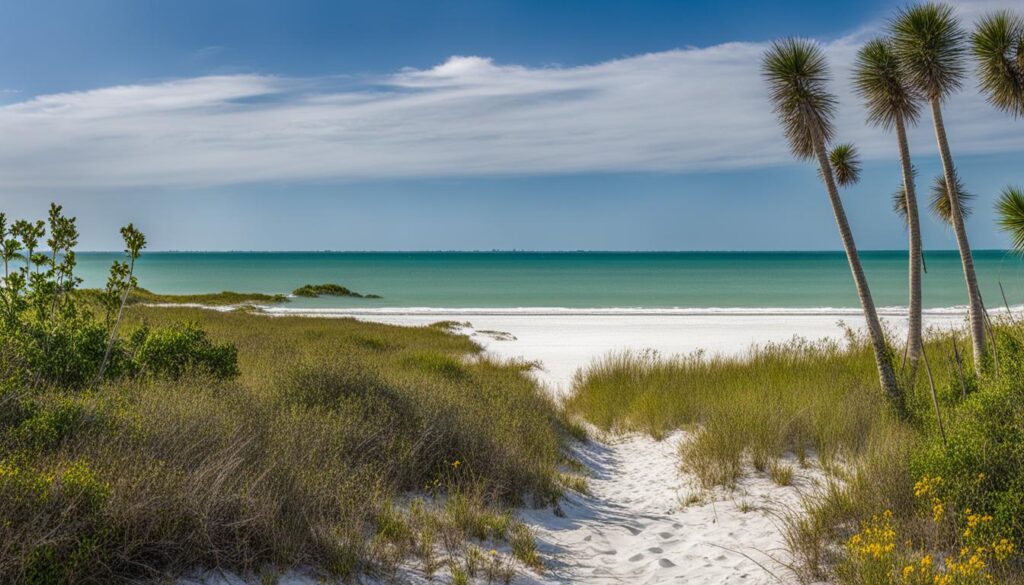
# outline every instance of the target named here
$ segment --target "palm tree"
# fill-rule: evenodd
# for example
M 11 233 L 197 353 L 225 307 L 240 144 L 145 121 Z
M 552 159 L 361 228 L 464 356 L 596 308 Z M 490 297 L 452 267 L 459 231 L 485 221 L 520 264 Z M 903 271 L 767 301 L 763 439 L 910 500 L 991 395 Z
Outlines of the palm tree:
M 1024 251 L 1024 188 L 1007 186 L 996 203 L 996 209 L 999 224 L 1002 230 L 1009 233 L 1014 249 Z
M 903 185 L 899 195 L 903 199 L 897 205 L 906 222 L 909 238 L 909 296 L 907 356 L 913 373 L 923 350 L 922 300 L 921 276 L 923 261 L 923 254 L 913 166 L 911 160 L 906 131 L 907 124 L 916 124 L 920 114 L 920 96 L 905 80 L 890 40 L 877 39 L 867 42 L 858 53 L 854 68 L 854 88 L 867 107 L 869 124 L 896 131 Z
M 972 51 L 979 64 L 978 72 L 981 89 L 993 106 L 1016 117 L 1024 115 L 1024 19 L 1008 11 L 1000 11 L 984 17 L 977 25 L 971 37 Z
M 965 72 L 964 60 L 965 34 L 960 28 L 951 8 L 945 4 L 927 3 L 901 10 L 891 25 L 893 46 L 906 80 L 911 87 L 922 95 L 930 104 L 937 141 L 948 191 L 952 224 L 960 254 L 968 294 L 969 316 L 975 364 L 980 367 L 985 351 L 985 318 L 982 300 L 956 188 L 956 174 L 947 139 L 941 111 L 942 102 L 953 92 L 961 87 Z
M 903 402 L 889 358 L 883 330 L 881 326 L 839 193 L 827 147 L 834 135 L 834 122 L 837 100 L 827 87 L 830 77 L 823 51 L 814 42 L 798 39 L 786 39 L 774 43 L 762 58 L 762 73 L 769 86 L 771 100 L 794 155 L 801 160 L 816 160 L 826 189 L 864 313 L 883 391 L 899 411 L 903 412 Z

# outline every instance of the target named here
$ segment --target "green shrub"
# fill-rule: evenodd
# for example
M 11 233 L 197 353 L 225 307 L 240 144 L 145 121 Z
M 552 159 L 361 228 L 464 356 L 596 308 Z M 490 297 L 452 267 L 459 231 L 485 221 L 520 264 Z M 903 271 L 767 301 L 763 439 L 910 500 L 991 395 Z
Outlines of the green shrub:
M 206 332 L 195 322 L 184 322 L 154 329 L 143 327 L 133 332 L 129 344 L 135 370 L 141 374 L 160 378 L 177 379 L 186 374 L 206 375 L 221 379 L 228 379 L 238 375 L 237 350 L 231 343 L 217 344 L 210 340 Z
M 316 298 L 322 296 L 335 296 L 374 299 L 382 298 L 378 295 L 374 294 L 362 294 L 351 290 L 346 287 L 337 284 L 329 283 L 315 285 L 311 284 L 307 284 L 294 290 L 292 294 L 299 297 Z
M 83 418 L 83 406 L 71 398 L 59 397 L 43 402 L 35 400 L 28 402 L 25 409 L 27 416 L 13 429 L 13 439 L 20 444 L 33 449 L 43 449 L 55 447 L 65 438 L 70 435 L 73 429 Z
M 43 387 L 78 390 L 129 374 L 142 372 L 151 376 L 177 378 L 189 371 L 221 378 L 232 377 L 238 374 L 236 352 L 232 346 L 213 344 L 196 324 L 181 324 L 152 331 L 142 328 L 132 335 L 130 344 L 126 344 L 119 335 L 125 308 L 138 283 L 134 274 L 135 263 L 145 245 L 145 237 L 130 224 L 121 229 L 127 260 L 112 263 L 106 289 L 83 294 L 77 288 L 81 280 L 75 276 L 76 259 L 74 249 L 78 239 L 76 219 L 65 216 L 60 206 L 52 204 L 47 222 L 14 221 L 8 229 L 7 217 L 0 212 L 0 257 L 4 275 L 0 282 L 0 391 L 28 394 Z M 41 245 L 50 246 L 47 253 L 38 252 Z M 101 315 L 93 315 L 96 308 L 101 309 Z
M 942 478 L 937 494 L 949 509 L 970 511 L 991 515 L 994 519 L 991 528 L 999 533 L 1012 536 L 1019 543 L 1024 543 L 1024 344 L 1019 336 L 1024 332 L 1018 327 L 997 328 L 999 370 L 979 377 L 977 390 L 948 414 L 947 445 L 935 439 L 914 458 L 913 470 L 916 477 Z

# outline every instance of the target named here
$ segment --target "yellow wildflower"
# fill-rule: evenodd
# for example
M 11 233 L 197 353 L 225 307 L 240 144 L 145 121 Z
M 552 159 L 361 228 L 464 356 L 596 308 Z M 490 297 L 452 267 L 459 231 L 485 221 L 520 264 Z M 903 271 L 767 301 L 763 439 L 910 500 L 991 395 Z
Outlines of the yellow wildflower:
M 925 475 L 922 479 L 915 483 L 914 488 L 914 492 L 915 496 L 920 498 L 933 493 L 938 486 L 942 484 L 943 480 L 940 476 L 932 477 Z
M 1002 562 L 1012 555 L 1015 549 L 1014 543 L 1006 538 L 1002 538 L 999 542 L 995 542 L 992 546 L 993 554 L 996 560 Z

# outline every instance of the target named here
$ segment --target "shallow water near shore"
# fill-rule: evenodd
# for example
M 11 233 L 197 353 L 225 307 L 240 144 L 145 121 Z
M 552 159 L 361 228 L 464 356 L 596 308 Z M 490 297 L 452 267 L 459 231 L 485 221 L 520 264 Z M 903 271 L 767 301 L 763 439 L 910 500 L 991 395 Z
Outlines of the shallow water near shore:
M 382 299 L 341 298 L 295 299 L 287 307 L 301 309 L 334 308 L 369 310 L 415 308 L 427 313 L 442 309 L 544 309 L 554 313 L 593 310 L 737 310 L 756 313 L 784 309 L 809 309 L 830 313 L 859 307 L 845 256 L 840 252 L 559 252 L 553 253 L 479 252 L 341 253 L 330 252 L 145 252 L 137 267 L 140 285 L 157 293 L 176 294 L 233 291 L 287 294 L 304 284 L 334 282 L 361 293 L 382 295 Z M 978 251 L 975 260 L 983 294 L 990 309 L 1003 305 L 1000 282 L 1011 306 L 1024 302 L 1024 257 L 1007 251 Z M 954 251 L 928 251 L 925 256 L 928 271 L 923 277 L 925 307 L 932 309 L 962 306 L 967 298 L 958 254 Z M 862 255 L 877 306 L 906 307 L 907 259 L 903 251 L 870 251 Z M 103 287 L 111 260 L 121 257 L 114 253 L 79 253 L 79 271 L 87 287 Z

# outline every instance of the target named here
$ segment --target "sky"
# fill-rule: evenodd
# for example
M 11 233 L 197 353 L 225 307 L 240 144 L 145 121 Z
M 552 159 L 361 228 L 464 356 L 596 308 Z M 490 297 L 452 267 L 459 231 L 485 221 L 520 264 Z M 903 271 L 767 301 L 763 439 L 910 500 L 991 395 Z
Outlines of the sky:
M 864 110 L 850 91 L 849 68 L 859 44 L 881 33 L 898 4 L 889 0 L 860 2 L 521 0 L 213 1 L 39 0 L 6 3 L 0 25 L 0 210 L 13 217 L 42 216 L 51 200 L 79 218 L 82 250 L 118 249 L 118 226 L 134 221 L 157 250 L 829 250 L 841 247 L 826 197 L 812 165 L 791 158 L 757 72 L 760 55 L 771 40 L 791 35 L 817 39 L 827 51 L 840 101 L 839 139 L 856 143 L 865 159 L 864 180 L 843 194 L 857 242 L 864 249 L 905 249 L 906 232 L 891 208 L 891 196 L 900 183 L 894 136 L 864 124 Z M 968 226 L 975 248 L 1005 248 L 1009 241 L 995 228 L 991 203 L 1005 184 L 1024 184 L 1024 121 L 990 109 L 970 78 L 946 106 L 946 125 L 959 171 L 976 200 Z M 940 169 L 928 117 L 911 131 L 911 147 L 924 193 Z M 956 4 L 965 26 L 987 10 L 1018 5 L 1011 0 L 973 0 Z M 954 248 L 951 231 L 928 217 L 922 231 L 926 249 Z

